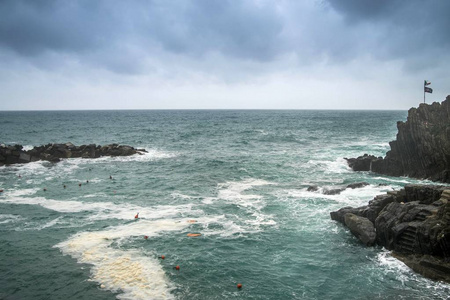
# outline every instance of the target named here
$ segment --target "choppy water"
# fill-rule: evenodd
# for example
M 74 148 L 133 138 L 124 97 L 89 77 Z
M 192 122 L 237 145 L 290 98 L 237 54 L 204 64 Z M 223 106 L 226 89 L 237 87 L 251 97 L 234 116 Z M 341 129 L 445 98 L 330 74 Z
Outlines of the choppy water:
M 415 274 L 381 248 L 365 248 L 341 226 L 330 220 L 329 212 L 348 205 L 357 206 L 365 204 L 376 195 L 403 186 L 416 180 L 352 172 L 342 159 L 368 153 L 383 156 L 396 134 L 396 121 L 406 119 L 406 112 L 400 111 L 83 111 L 66 112 L 0 112 L 0 143 L 31 146 L 49 143 L 100 144 L 119 143 L 147 149 L 149 154 L 118 158 L 68 159 L 56 164 L 41 162 L 0 168 L 0 188 L 5 190 L 0 196 L 0 299 L 447 299 L 449 285 L 432 281 Z M 320 190 L 366 180 L 371 185 L 358 189 L 348 189 L 339 195 L 323 195 Z M 317 192 L 307 192 L 307 186 L 315 184 L 322 188 Z M 187 233 L 200 233 L 201 237 L 188 237 Z M 244 284 L 241 290 L 236 289 L 236 283 Z M 140 219 L 133 219 L 138 211 Z

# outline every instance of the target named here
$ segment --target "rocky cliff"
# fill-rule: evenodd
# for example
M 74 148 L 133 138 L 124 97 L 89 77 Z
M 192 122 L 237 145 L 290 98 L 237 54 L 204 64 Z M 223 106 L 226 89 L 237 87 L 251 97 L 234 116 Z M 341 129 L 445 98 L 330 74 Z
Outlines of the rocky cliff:
M 407 122 L 397 122 L 398 133 L 395 141 L 390 141 L 390 146 L 391 150 L 387 152 L 384 158 L 368 155 L 347 159 L 349 166 L 356 171 L 371 171 L 385 175 L 396 176 L 406 176 L 450 183 L 450 96 L 447 96 L 446 100 L 441 103 L 434 102 L 433 104 L 420 104 L 418 108 L 411 108 L 408 112 Z
M 373 245 L 377 244 L 393 251 L 395 257 L 399 258 L 414 270 L 429 278 L 450 282 L 450 187 L 429 185 L 407 185 L 404 189 L 377 196 L 366 206 L 356 208 L 346 207 L 330 213 L 332 219 L 342 223 L 348 227 L 352 233 L 366 245 Z
M 129 156 L 137 153 L 141 154 L 148 151 L 141 149 L 136 149 L 130 146 L 114 144 L 103 146 L 92 144 L 88 145 L 76 146 L 71 143 L 67 143 L 65 144 L 49 144 L 35 147 L 29 151 L 23 150 L 23 145 L 14 145 L 12 146 L 0 145 L 0 166 L 21 163 L 27 163 L 40 160 L 44 160 L 54 162 L 58 162 L 62 158 L 74 158 L 78 157 L 87 158 L 97 158 L 103 156 Z

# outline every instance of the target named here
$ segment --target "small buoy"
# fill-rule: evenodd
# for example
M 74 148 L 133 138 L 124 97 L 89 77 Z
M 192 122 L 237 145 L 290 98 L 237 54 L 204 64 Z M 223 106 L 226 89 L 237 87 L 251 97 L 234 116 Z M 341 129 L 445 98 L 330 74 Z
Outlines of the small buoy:
M 195 223 L 198 221 L 194 220 L 189 220 L 186 222 L 191 223 Z
M 0 193 L 1 193 L 5 190 L 2 189 L 0 189 Z
M 80 182 L 79 184 L 78 184 L 80 188 L 82 185 Z
M 135 215 L 135 219 L 138 219 L 139 217 L 139 212 Z
M 147 234 L 146 236 L 145 234 L 144 239 L 146 239 L 147 241 L 148 237 Z
M 181 269 L 180 268 L 178 264 L 175 268 L 177 271 Z
M 47 191 L 46 187 L 45 189 L 44 187 L 43 191 Z
M 405 202 L 401 202 L 399 203 L 403 205 L 404 203 Z
M 105 285 L 103 284 L 100 285 L 101 288 L 105 288 Z
M 63 185 L 64 190 L 66 187 L 66 185 Z
M 197 233 L 188 233 L 187 236 L 190 237 L 194 237 L 201 236 L 201 234 Z
M 86 183 L 89 183 L 89 180 L 86 180 Z
M 163 256 L 162 254 L 159 258 L 163 259 L 164 261 L 165 257 L 164 254 Z
M 23 177 L 19 174 L 18 177 L 21 178 Z
M 237 286 L 238 289 L 241 289 L 242 288 L 242 284 L 238 283 Z
M 111 174 L 109 178 L 112 179 L 112 178 Z

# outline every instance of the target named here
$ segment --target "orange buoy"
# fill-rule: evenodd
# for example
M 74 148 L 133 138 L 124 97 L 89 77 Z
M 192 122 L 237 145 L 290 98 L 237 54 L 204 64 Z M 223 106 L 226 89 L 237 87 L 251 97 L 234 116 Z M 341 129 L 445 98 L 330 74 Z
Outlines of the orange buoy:
M 187 236 L 190 237 L 194 237 L 201 236 L 201 234 L 199 233 L 188 233 Z
M 191 223 L 195 223 L 198 221 L 194 220 L 189 220 L 186 222 Z
M 237 286 L 238 289 L 241 289 L 242 288 L 242 284 L 238 283 Z
M 135 215 L 135 219 L 138 219 L 139 217 L 139 212 Z
M 148 237 L 147 234 L 146 236 L 145 234 L 144 239 L 146 239 L 147 241 Z
M 162 255 L 158 257 L 162 259 L 163 259 L 164 261 L 165 257 L 166 256 Z
M 177 271 L 181 269 L 180 268 L 178 264 L 175 268 Z

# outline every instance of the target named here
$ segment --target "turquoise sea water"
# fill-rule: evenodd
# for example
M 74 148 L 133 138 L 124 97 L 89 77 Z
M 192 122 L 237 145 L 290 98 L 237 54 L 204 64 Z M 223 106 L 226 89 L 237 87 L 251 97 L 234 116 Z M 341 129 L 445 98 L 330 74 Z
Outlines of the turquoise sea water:
M 418 180 L 352 172 L 342 157 L 354 157 L 368 153 L 382 156 L 389 149 L 388 142 L 395 138 L 397 121 L 406 119 L 405 111 L 229 111 L 77 111 L 55 112 L 0 112 L 0 144 L 24 144 L 27 148 L 48 143 L 101 144 L 119 143 L 147 149 L 148 154 L 128 157 L 89 159 L 68 159 L 56 164 L 41 162 L 0 168 L 0 232 L 0 299 L 448 299 L 449 285 L 429 280 L 414 273 L 380 247 L 365 247 L 344 228 L 330 219 L 329 212 L 344 206 L 364 206 L 373 196 Z M 338 195 L 323 195 L 322 190 L 365 180 L 371 185 L 358 189 L 348 189 Z M 319 192 L 307 192 L 307 186 L 319 185 Z M 201 233 L 200 237 L 188 237 L 187 233 Z M 238 283 L 243 285 L 242 289 L 235 288 Z

